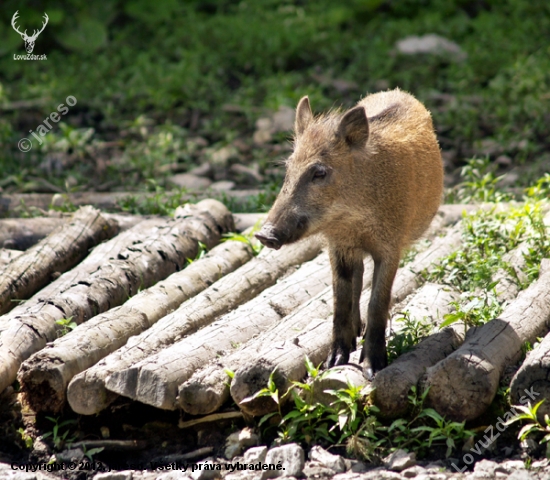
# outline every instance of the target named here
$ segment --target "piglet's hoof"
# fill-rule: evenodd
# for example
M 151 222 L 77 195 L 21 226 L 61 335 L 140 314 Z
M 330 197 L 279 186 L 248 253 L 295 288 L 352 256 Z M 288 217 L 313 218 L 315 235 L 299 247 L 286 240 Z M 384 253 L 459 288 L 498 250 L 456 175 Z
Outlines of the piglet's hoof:
M 332 348 L 325 364 L 325 367 L 328 369 L 335 366 L 344 365 L 349 363 L 349 357 L 350 353 L 349 349 L 347 349 L 342 347 Z

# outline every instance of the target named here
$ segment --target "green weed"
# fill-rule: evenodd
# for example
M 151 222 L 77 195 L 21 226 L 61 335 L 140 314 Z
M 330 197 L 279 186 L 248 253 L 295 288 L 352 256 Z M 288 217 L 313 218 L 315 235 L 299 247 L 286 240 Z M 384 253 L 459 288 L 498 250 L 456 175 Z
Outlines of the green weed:
M 76 328 L 78 326 L 76 322 L 72 321 L 73 317 L 71 315 L 71 317 L 59 319 L 54 322 L 62 328 L 58 329 L 57 334 L 58 338 L 59 338 L 65 335 Z
M 65 445 L 70 445 L 76 439 L 76 435 L 69 436 L 71 432 L 70 426 L 76 425 L 77 421 L 75 420 L 66 420 L 59 423 L 59 417 L 55 417 L 57 418 L 47 416 L 46 418 L 54 424 L 51 431 L 45 433 L 41 438 L 47 438 L 52 437 L 53 444 L 55 449 L 59 451 L 62 450 Z M 65 427 L 69 427 L 65 429 Z
M 430 335 L 433 329 L 433 325 L 424 319 L 415 319 L 411 318 L 408 312 L 402 312 L 396 321 L 403 323 L 403 325 L 396 334 L 391 337 L 387 342 L 388 363 L 390 363 L 403 354 L 409 351 L 424 338 Z
M 437 446 L 445 447 L 447 456 L 462 443 L 474 434 L 464 427 L 464 423 L 448 421 L 432 409 L 423 407 L 427 391 L 418 396 L 414 387 L 409 397 L 411 415 L 390 422 L 377 418 L 377 409 L 369 400 L 370 390 L 351 385 L 343 389 L 327 391 L 335 397 L 334 401 L 327 405 L 312 400 L 312 380 L 323 377 L 319 367 L 315 367 L 306 357 L 306 367 L 309 378 L 307 382 L 293 382 L 293 387 L 283 396 L 292 395 L 293 405 L 283 412 L 282 399 L 274 381 L 275 371 L 271 375 L 267 386 L 253 397 L 268 396 L 278 405 L 278 411 L 264 416 L 258 424 L 262 427 L 275 417 L 279 419 L 277 430 L 279 443 L 298 442 L 307 445 L 320 444 L 328 444 L 345 447 L 349 455 L 372 462 L 378 461 L 393 450 L 401 448 L 415 451 L 420 456 L 424 455 L 431 449 Z

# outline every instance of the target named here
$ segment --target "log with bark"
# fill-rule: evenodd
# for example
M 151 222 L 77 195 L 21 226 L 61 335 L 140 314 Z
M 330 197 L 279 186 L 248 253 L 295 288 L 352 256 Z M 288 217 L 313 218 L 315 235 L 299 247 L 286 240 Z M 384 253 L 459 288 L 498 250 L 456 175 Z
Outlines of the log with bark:
M 184 267 L 187 259 L 196 255 L 199 241 L 211 248 L 220 240 L 222 233 L 231 229 L 233 223 L 231 214 L 221 203 L 214 200 L 206 200 L 194 206 L 186 205 L 173 220 L 156 220 L 142 223 L 131 229 L 96 247 L 89 256 L 74 269 L 67 272 L 10 313 L 0 318 L 0 392 L 15 379 L 19 365 L 32 354 L 45 347 L 46 343 L 55 339 L 62 328 L 56 321 L 71 318 L 77 325 L 96 315 L 121 304 L 138 291 L 151 285 Z
M 547 334 L 542 341 L 533 351 L 529 352 L 527 357 L 523 364 L 513 377 L 510 387 L 510 398 L 513 405 L 525 404 L 526 402 L 530 402 L 532 406 L 544 399 L 544 401 L 537 410 L 537 417 L 542 424 L 546 415 L 550 415 L 550 334 Z
M 105 390 L 105 381 L 110 374 L 126 368 L 201 328 L 213 322 L 215 319 L 254 297 L 273 284 L 289 269 L 313 258 L 320 252 L 321 245 L 318 237 L 289 246 L 277 251 L 263 250 L 261 254 L 234 272 L 221 279 L 207 289 L 183 304 L 176 310 L 162 319 L 152 327 L 141 334 L 131 338 L 125 346 L 114 352 L 86 371 L 74 377 L 69 386 L 67 395 L 70 406 L 75 412 L 83 414 L 94 414 L 107 407 L 117 396 Z
M 287 339 L 292 340 L 298 331 L 302 329 L 315 318 L 328 318 L 332 311 L 332 289 L 328 288 L 276 326 L 250 341 L 240 350 L 226 357 L 219 358 L 212 364 L 194 373 L 179 389 L 179 405 L 185 411 L 191 414 L 208 414 L 218 409 L 229 397 L 228 377 L 225 370 L 236 371 L 243 366 L 255 361 L 262 349 L 267 345 Z M 443 237 L 436 238 L 427 250 L 417 255 L 414 262 L 399 270 L 396 281 L 399 286 L 399 300 L 403 299 L 417 287 L 417 278 L 410 271 L 421 271 L 435 261 L 452 252 L 460 242 L 460 227 L 454 227 Z M 430 228 L 427 238 L 433 238 L 439 231 L 440 226 L 455 223 L 462 215 L 462 210 L 454 207 L 447 212 L 443 209 L 436 219 L 434 228 Z M 365 273 L 363 279 L 364 292 L 370 287 L 372 276 L 372 262 L 369 257 L 365 263 Z M 366 314 L 369 295 L 364 293 L 361 302 L 361 311 Z M 303 365 L 303 357 L 298 361 Z M 330 341 L 330 334 L 325 340 Z M 443 223 L 439 217 L 445 219 Z
M 112 373 L 106 383 L 108 389 L 153 406 L 164 409 L 177 409 L 178 386 L 188 379 L 194 371 L 216 358 L 220 354 L 234 351 L 237 346 L 246 342 L 279 321 L 299 306 L 330 285 L 331 274 L 328 254 L 325 253 L 305 264 L 294 273 L 290 275 L 258 296 L 192 335 L 124 370 Z
M 0 271 L 8 264 L 12 261 L 11 260 L 21 255 L 24 252 L 22 252 L 18 250 L 12 250 L 4 248 L 0 248 Z
M 122 305 L 97 316 L 78 326 L 71 332 L 49 344 L 43 349 L 33 355 L 21 365 L 18 376 L 23 394 L 27 402 L 35 412 L 44 411 L 58 412 L 64 407 L 66 398 L 66 389 L 72 377 L 93 365 L 106 356 L 124 345 L 130 337 L 141 333 L 178 307 L 181 303 L 197 294 L 222 277 L 238 268 L 252 258 L 252 249 L 245 243 L 238 241 L 228 241 L 217 246 L 199 260 L 195 261 L 183 270 L 175 273 L 151 287 L 138 293 Z
M 435 333 L 420 341 L 412 350 L 401 355 L 386 368 L 377 373 L 372 383 L 374 390 L 372 394 L 373 401 L 383 416 L 394 417 L 405 413 L 409 407 L 408 396 L 412 387 L 417 385 L 427 368 L 434 365 L 458 348 L 463 341 L 465 332 L 464 325 L 456 323 L 451 326 Z M 451 312 L 452 308 L 451 302 L 456 301 L 459 296 L 458 292 L 447 286 L 429 283 L 419 289 L 403 309 L 414 320 L 420 321 L 427 317 L 434 326 L 441 324 L 444 315 Z
M 67 224 L 58 227 L 44 239 L 21 255 L 14 259 L 3 269 L 0 281 L 0 314 L 4 314 L 14 308 L 19 300 L 26 300 L 33 294 L 49 283 L 52 279 L 73 267 L 84 258 L 92 247 L 116 234 L 118 230 L 118 225 L 107 221 L 98 210 L 91 207 L 83 207 L 75 213 Z
M 427 400 L 440 414 L 456 420 L 471 420 L 482 414 L 492 402 L 497 391 L 501 375 L 506 367 L 518 361 L 522 354 L 522 347 L 525 342 L 534 342 L 536 338 L 547 333 L 550 326 L 550 268 L 541 266 L 541 273 L 537 281 L 521 292 L 515 300 L 507 306 L 499 317 L 478 328 L 470 335 L 459 349 L 427 371 L 425 387 L 429 389 Z M 546 265 L 549 260 L 543 260 Z
M 263 349 L 255 354 L 255 359 L 237 369 L 230 388 L 233 400 L 249 415 L 262 415 L 275 410 L 277 406 L 270 397 L 254 397 L 256 393 L 267 385 L 270 375 L 274 372 L 274 381 L 281 395 L 289 389 L 293 381 L 300 380 L 306 373 L 304 359 L 306 354 L 313 363 L 322 363 L 330 350 L 332 323 L 329 318 L 314 318 L 292 342 L 279 343 L 276 349 L 264 342 Z M 460 243 L 461 233 L 460 224 L 449 230 L 445 236 L 436 238 L 428 249 L 417 255 L 411 264 L 399 269 L 396 276 L 395 285 L 399 288 L 393 297 L 402 300 L 421 284 L 421 279 L 410 272 L 421 272 L 435 262 L 451 253 Z M 360 308 L 363 321 L 365 321 L 370 297 L 370 283 L 361 296 Z

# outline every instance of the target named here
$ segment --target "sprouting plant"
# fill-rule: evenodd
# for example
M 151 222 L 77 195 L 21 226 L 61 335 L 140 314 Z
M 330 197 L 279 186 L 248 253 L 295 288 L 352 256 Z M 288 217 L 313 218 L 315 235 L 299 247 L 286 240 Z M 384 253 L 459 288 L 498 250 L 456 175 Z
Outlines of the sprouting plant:
M 186 259 L 188 264 L 190 264 L 197 260 L 198 260 L 204 257 L 204 255 L 208 252 L 208 248 L 207 247 L 204 243 L 199 241 L 198 244 L 198 248 L 197 253 L 194 258 L 188 258 Z
M 32 437 L 26 433 L 25 429 L 21 427 L 17 430 L 21 437 L 27 449 L 32 449 L 33 447 L 34 442 Z
M 56 320 L 56 324 L 60 326 L 61 328 L 57 331 L 58 338 L 63 336 L 73 330 L 78 326 L 76 322 L 72 321 L 73 317 L 72 316 L 67 318 L 63 318 Z
M 89 449 L 86 448 L 85 443 L 83 446 L 84 456 L 88 458 L 91 461 L 93 461 L 93 456 L 97 454 L 102 452 L 104 449 L 104 447 L 97 447 Z
M 306 367 L 310 374 L 307 382 L 294 382 L 290 390 L 294 401 L 284 414 L 281 399 L 272 374 L 266 388 L 254 396 L 270 396 L 278 405 L 277 412 L 265 415 L 259 422 L 260 427 L 275 416 L 279 418 L 278 433 L 280 442 L 299 442 L 309 445 L 316 443 L 328 443 L 345 447 L 349 454 L 370 461 L 376 461 L 395 449 L 402 448 L 416 451 L 420 454 L 424 454 L 433 446 L 445 446 L 447 456 L 463 441 L 471 437 L 473 433 L 465 428 L 463 423 L 449 421 L 433 410 L 424 406 L 427 390 L 419 395 L 413 386 L 409 397 L 410 413 L 405 417 L 388 422 L 377 417 L 378 410 L 370 401 L 370 387 L 365 388 L 349 384 L 344 388 L 325 391 L 334 398 L 330 403 L 316 401 L 313 395 L 314 379 L 322 380 L 326 372 L 322 372 L 306 358 Z
M 530 402 L 526 405 L 513 405 L 514 409 L 521 412 L 517 415 L 506 422 L 506 426 L 518 421 L 529 422 L 521 428 L 518 434 L 518 439 L 523 441 L 531 434 L 542 433 L 543 436 L 539 443 L 547 443 L 546 457 L 550 456 L 550 429 L 550 418 L 548 414 L 544 414 L 544 423 L 539 420 L 537 412 L 539 408 L 545 400 L 544 399 L 532 406 Z
M 503 306 L 497 299 L 494 288 L 488 290 L 483 290 L 477 293 L 465 292 L 461 294 L 461 300 L 451 303 L 455 310 L 454 312 L 444 315 L 444 320 L 440 325 L 441 329 L 446 327 L 460 320 L 464 324 L 466 331 L 469 327 L 482 325 L 495 318 L 502 312 Z
M 403 323 L 403 325 L 395 335 L 388 340 L 387 344 L 388 362 L 390 363 L 403 354 L 409 351 L 423 339 L 429 335 L 433 329 L 433 325 L 424 319 L 421 320 L 411 319 L 409 312 L 402 312 L 400 317 L 396 320 Z
M 256 257 L 263 249 L 263 245 L 258 241 L 254 238 L 254 234 L 259 228 L 257 223 L 248 234 L 243 234 L 232 232 L 222 235 L 222 241 L 239 241 L 249 245 L 253 252 Z
M 510 195 L 498 191 L 497 186 L 498 183 L 504 176 L 496 176 L 490 167 L 492 167 L 489 157 L 482 158 L 484 159 L 475 158 L 468 160 L 466 165 L 462 168 L 461 173 L 463 180 L 454 190 L 454 200 L 465 203 L 486 202 L 500 202 L 510 200 Z
M 61 450 L 65 444 L 71 444 L 75 440 L 76 436 L 69 437 L 70 427 L 63 431 L 60 430 L 64 427 L 67 427 L 71 425 L 75 425 L 77 421 L 73 419 L 59 422 L 59 418 L 49 417 L 45 417 L 54 424 L 51 431 L 48 432 L 43 435 L 43 438 L 49 438 L 51 435 L 55 450 Z

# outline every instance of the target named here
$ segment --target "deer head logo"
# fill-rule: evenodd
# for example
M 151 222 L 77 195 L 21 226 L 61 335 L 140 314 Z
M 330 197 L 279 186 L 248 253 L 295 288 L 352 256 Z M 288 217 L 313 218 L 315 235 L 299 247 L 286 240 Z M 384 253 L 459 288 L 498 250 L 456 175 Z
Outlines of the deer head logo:
M 11 24 L 15 31 L 20 34 L 25 43 L 25 48 L 28 53 L 32 53 L 34 48 L 35 42 L 38 36 L 44 29 L 47 24 L 49 19 L 48 15 L 44 12 L 44 21 L 42 27 L 39 31 L 35 29 L 32 36 L 27 36 L 26 30 L 23 32 L 20 31 L 16 25 L 16 21 L 18 17 L 18 11 L 16 11 L 12 18 Z

